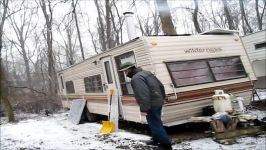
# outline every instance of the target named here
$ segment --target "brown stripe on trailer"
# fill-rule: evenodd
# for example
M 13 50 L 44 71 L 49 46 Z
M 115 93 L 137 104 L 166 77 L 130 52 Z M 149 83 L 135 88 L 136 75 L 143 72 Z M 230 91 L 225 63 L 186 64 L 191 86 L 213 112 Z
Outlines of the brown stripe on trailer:
M 95 95 L 91 96 L 85 95 L 66 95 L 62 96 L 63 101 L 64 100 L 68 100 L 80 99 L 82 99 L 80 98 L 85 99 L 90 102 L 105 103 L 107 104 L 108 102 L 108 100 L 106 96 L 104 95 Z
M 166 106 L 175 105 L 176 105 L 177 102 L 182 103 L 187 103 L 195 101 L 206 98 L 211 98 L 212 95 L 214 95 L 214 90 L 221 89 L 222 89 L 227 93 L 243 92 L 247 91 L 251 91 L 253 86 L 249 80 L 248 82 L 244 82 L 240 83 L 227 85 L 214 87 L 197 90 L 188 91 L 184 92 L 178 92 L 177 95 L 177 100 L 174 95 L 170 95 L 169 99 L 166 103 Z M 123 96 L 122 99 L 122 103 L 123 105 L 132 106 L 137 105 L 137 103 L 134 97 L 132 96 Z
M 177 93 L 177 100 L 173 95 L 169 97 L 169 99 L 166 105 L 170 105 L 173 103 L 180 102 L 189 101 L 202 98 L 208 97 L 210 98 L 213 94 L 214 96 L 214 90 L 221 89 L 222 89 L 227 93 L 232 93 L 239 92 L 248 91 L 252 90 L 253 86 L 249 80 L 248 82 L 244 82 L 240 83 L 227 85 L 214 87 L 204 89 L 188 91 L 184 92 L 181 92 Z
M 125 105 L 130 106 L 134 106 L 138 105 L 134 96 L 122 96 L 122 104 Z

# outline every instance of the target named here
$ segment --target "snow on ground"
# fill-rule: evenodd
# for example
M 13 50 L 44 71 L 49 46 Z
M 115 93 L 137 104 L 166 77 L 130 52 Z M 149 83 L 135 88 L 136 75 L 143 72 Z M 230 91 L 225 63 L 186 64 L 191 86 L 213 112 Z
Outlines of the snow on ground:
M 136 134 L 121 130 L 110 135 L 104 135 L 99 133 L 102 124 L 92 123 L 86 123 L 78 125 L 72 124 L 68 119 L 68 113 L 60 113 L 48 117 L 38 116 L 31 117 L 34 119 L 25 119 L 16 123 L 5 123 L 1 124 L 0 150 L 12 150 L 16 149 L 23 150 L 34 150 L 38 149 L 45 150 L 65 150 L 102 149 L 150 149 L 152 148 L 147 146 L 142 142 L 150 139 L 150 137 L 145 135 Z M 255 137 L 245 137 L 237 139 L 237 143 L 233 145 L 224 145 L 216 143 L 212 138 L 207 138 L 191 141 L 187 141 L 173 145 L 173 148 L 179 150 L 183 149 L 208 150 L 218 149 L 223 150 L 241 149 L 264 150 L 266 144 L 265 140 L 266 134 Z

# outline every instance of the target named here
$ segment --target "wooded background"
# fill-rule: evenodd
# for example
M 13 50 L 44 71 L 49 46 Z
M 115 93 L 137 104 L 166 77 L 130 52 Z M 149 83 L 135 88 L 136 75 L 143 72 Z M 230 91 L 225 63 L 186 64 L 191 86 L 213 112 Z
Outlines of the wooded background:
M 155 0 L 47 0 L 0 0 L 0 55 L 1 59 L 0 64 L 1 70 L 0 74 L 1 84 L 1 111 L 4 107 L 12 121 L 13 110 L 38 113 L 43 110 L 55 111 L 60 109 L 61 105 L 57 93 L 58 82 L 56 75 L 57 71 L 77 63 L 93 55 L 109 49 L 128 41 L 125 28 L 123 12 L 127 11 L 131 11 L 135 13 L 135 25 L 138 36 L 161 35 L 192 34 L 196 34 L 216 28 L 221 28 L 240 31 L 240 36 L 266 29 L 265 9 L 266 5 L 266 0 Z

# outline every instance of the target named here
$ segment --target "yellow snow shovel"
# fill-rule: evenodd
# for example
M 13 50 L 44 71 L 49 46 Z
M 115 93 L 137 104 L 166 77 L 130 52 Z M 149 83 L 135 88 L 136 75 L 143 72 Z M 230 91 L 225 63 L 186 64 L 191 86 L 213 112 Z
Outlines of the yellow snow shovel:
M 102 124 L 102 128 L 100 129 L 100 133 L 106 134 L 114 132 L 115 128 L 115 124 L 112 122 L 110 120 L 111 106 L 112 100 L 115 90 L 116 89 L 110 89 L 109 92 L 110 97 L 109 112 L 108 119 L 109 121 L 103 121 Z

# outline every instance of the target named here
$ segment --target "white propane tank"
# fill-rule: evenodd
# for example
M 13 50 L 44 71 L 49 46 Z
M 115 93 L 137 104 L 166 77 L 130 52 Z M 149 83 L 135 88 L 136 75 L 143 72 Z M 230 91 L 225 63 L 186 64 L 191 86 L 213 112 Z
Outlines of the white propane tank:
M 215 94 L 215 95 L 212 96 L 213 104 L 215 112 L 226 112 L 230 113 L 234 110 L 232 110 L 231 100 L 229 95 L 223 92 L 225 91 L 222 90 L 214 90 Z
M 244 99 L 241 97 L 237 97 L 236 99 L 232 100 L 232 102 L 233 114 L 244 114 L 245 110 L 244 108 L 243 101 Z

